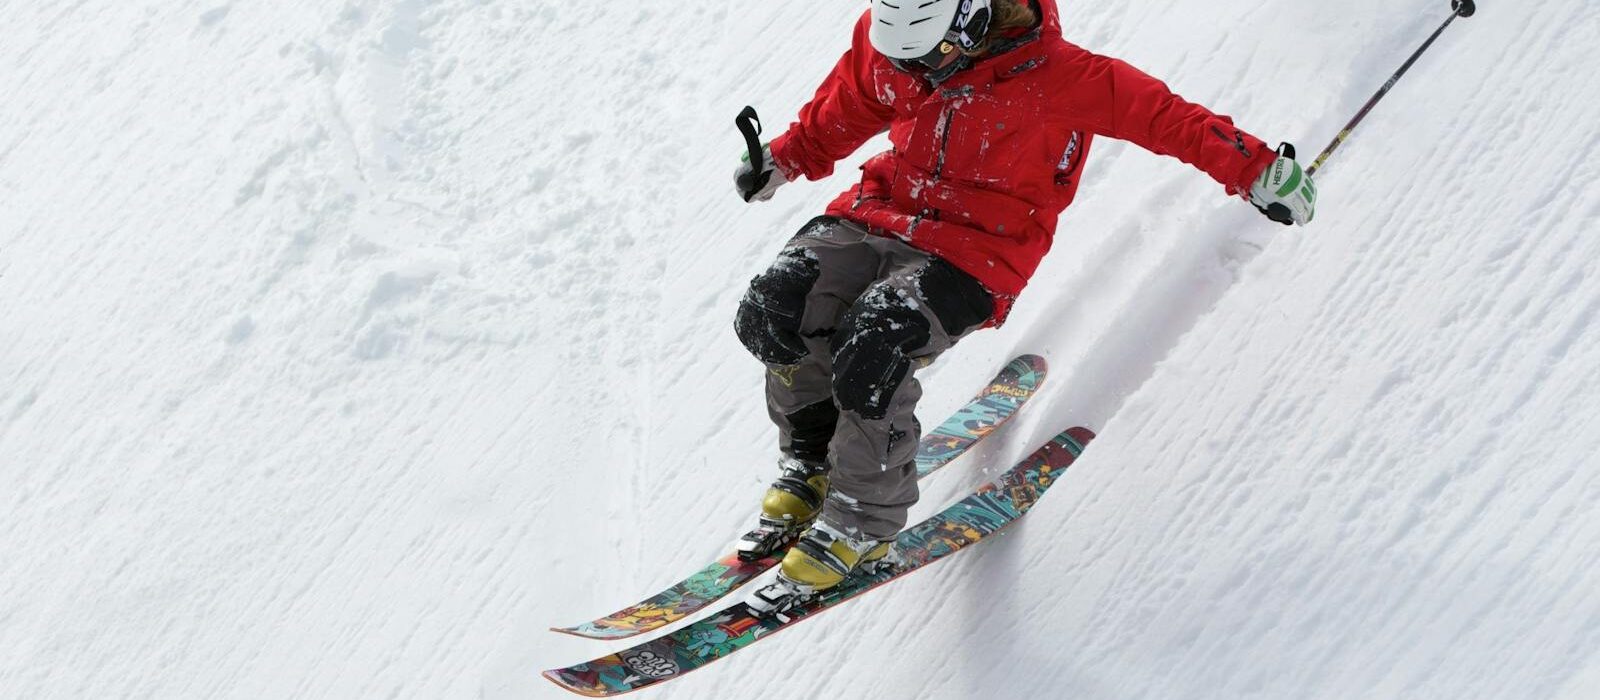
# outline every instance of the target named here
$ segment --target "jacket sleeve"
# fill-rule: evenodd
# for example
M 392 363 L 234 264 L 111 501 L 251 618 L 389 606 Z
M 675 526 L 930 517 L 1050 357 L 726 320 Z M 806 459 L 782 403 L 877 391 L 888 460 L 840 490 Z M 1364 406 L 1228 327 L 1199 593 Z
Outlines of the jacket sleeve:
M 791 124 L 787 132 L 772 141 L 770 148 L 775 163 L 792 180 L 802 175 L 811 180 L 819 180 L 831 174 L 836 162 L 850 155 L 872 137 L 886 129 L 894 115 L 893 108 L 878 101 L 873 79 L 873 61 L 880 60 L 867 40 L 870 23 L 869 14 L 864 14 L 857 23 L 850 48 L 841 58 L 819 88 L 811 101 L 800 110 L 798 120 Z
M 1227 188 L 1228 194 L 1248 195 L 1251 183 L 1276 159 L 1276 152 L 1258 138 L 1235 127 L 1232 120 L 1175 95 L 1164 83 L 1120 60 L 1098 55 L 1069 44 L 1068 82 L 1062 94 L 1065 104 L 1097 134 L 1129 141 L 1157 154 L 1173 156 L 1203 171 Z

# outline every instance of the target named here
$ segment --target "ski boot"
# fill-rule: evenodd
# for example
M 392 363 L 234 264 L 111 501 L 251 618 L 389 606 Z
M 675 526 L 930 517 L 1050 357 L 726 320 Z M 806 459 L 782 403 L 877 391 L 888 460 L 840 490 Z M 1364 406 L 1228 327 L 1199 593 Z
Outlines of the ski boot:
M 781 563 L 777 578 L 774 582 L 757 590 L 746 603 L 757 615 L 785 617 L 797 606 L 838 585 L 851 575 L 858 573 L 872 573 L 895 562 L 893 540 L 879 540 L 871 538 L 852 538 L 819 520 L 790 549 Z
M 786 454 L 779 462 L 780 476 L 769 488 L 764 498 L 758 526 L 743 536 L 736 547 L 739 558 L 744 561 L 755 561 L 775 554 L 790 543 L 806 529 L 820 512 L 829 489 L 826 463 L 806 462 Z

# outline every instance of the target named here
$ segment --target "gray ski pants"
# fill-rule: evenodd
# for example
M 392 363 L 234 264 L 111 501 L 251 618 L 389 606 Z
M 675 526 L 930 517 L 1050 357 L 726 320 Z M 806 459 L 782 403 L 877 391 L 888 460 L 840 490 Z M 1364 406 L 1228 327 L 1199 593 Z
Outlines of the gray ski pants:
M 914 459 L 921 430 L 913 412 L 922 392 L 914 373 L 993 316 L 993 299 L 978 281 L 948 263 L 896 239 L 873 235 L 855 223 L 823 216 L 805 225 L 766 272 L 756 277 L 741 304 L 735 326 L 742 343 L 765 364 L 768 413 L 779 428 L 781 450 L 804 460 L 829 463 L 832 487 L 821 517 L 831 526 L 856 536 L 890 539 L 905 526 L 908 508 L 918 500 Z

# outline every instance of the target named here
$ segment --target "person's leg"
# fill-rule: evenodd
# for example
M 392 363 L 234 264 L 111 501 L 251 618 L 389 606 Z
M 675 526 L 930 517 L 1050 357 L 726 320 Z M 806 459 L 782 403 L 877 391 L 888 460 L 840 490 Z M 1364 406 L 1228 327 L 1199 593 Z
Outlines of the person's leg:
M 914 372 L 992 316 L 993 298 L 976 280 L 947 263 L 892 239 L 873 239 L 883 262 L 882 276 L 856 300 L 842 318 L 830 344 L 833 367 L 833 395 L 842 413 L 830 446 L 832 487 L 820 517 L 786 554 L 779 569 L 779 583 L 759 590 L 749 603 L 755 609 L 768 612 L 784 609 L 797 594 L 824 590 L 837 585 L 858 568 L 883 559 L 892 552 L 891 541 L 904 526 L 908 509 L 918 499 L 914 455 L 921 433 L 913 412 L 922 391 Z
M 735 326 L 740 340 L 764 365 L 768 414 L 779 429 L 780 474 L 764 496 L 759 526 L 742 537 L 738 546 L 741 556 L 753 560 L 775 552 L 816 517 L 830 488 L 828 451 L 839 415 L 833 396 L 830 342 L 839 320 L 851 303 L 875 278 L 879 267 L 878 252 L 866 242 L 868 234 L 858 226 L 823 216 L 804 227 L 765 272 L 755 278 L 741 303 Z
M 834 399 L 842 413 L 829 448 L 833 465 L 831 490 L 821 519 L 833 529 L 852 538 L 890 539 L 905 526 L 907 511 L 918 497 L 914 458 L 921 431 L 913 412 L 922 392 L 915 371 L 987 321 L 993 313 L 993 299 L 978 281 L 948 263 L 887 238 L 879 244 L 891 266 L 887 275 L 869 287 L 844 315 L 831 342 Z

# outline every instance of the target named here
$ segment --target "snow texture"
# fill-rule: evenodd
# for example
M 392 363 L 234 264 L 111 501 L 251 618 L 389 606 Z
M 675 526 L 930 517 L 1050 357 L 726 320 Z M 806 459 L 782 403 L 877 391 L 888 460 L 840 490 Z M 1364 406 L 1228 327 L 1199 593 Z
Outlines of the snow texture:
M 860 2 L 508 2 L 504 0 L 87 0 L 0 6 L 0 513 L 0 698 L 564 698 L 536 673 L 617 648 L 544 632 L 633 602 L 721 554 L 752 517 L 776 456 L 760 393 L 761 371 L 730 330 L 743 287 L 883 142 L 874 141 L 827 182 L 789 184 L 769 205 L 745 206 L 726 175 L 742 147 L 732 116 L 754 103 L 775 136 L 844 49 Z M 1069 424 L 1088 424 L 1102 435 L 1062 484 L 1010 534 L 650 694 L 655 698 L 1596 698 L 1600 683 L 1600 219 L 1600 15 L 1584 0 L 1487 1 L 1434 47 L 1322 173 L 1319 218 L 1309 229 L 1280 229 L 1184 164 L 1102 141 L 1050 255 L 1004 329 L 975 334 L 925 372 L 924 424 L 943 417 L 1015 353 L 1044 353 L 1053 367 L 1044 391 L 999 438 L 928 482 L 914 518 L 933 512 Z M 1281 2 L 1065 2 L 1068 39 L 1139 65 L 1266 138 L 1319 148 L 1448 13 L 1444 0 Z

